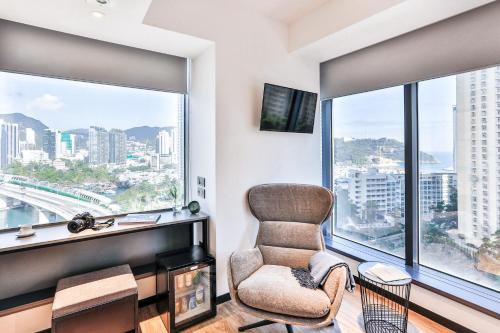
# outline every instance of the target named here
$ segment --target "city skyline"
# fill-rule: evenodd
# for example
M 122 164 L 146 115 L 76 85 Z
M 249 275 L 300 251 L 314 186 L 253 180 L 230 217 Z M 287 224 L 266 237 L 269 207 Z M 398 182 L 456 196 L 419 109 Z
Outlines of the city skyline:
M 48 127 L 64 131 L 82 128 L 88 128 L 96 125 L 107 128 L 126 129 L 154 124 L 158 127 L 178 126 L 177 113 L 167 111 L 177 109 L 179 100 L 183 96 L 178 94 L 114 86 L 76 81 L 57 79 L 19 74 L 0 72 L 0 114 L 20 113 L 39 120 Z M 87 117 L 80 117 L 83 113 Z M 157 112 L 162 109 L 166 112 Z M 99 119 L 97 125 L 95 119 Z

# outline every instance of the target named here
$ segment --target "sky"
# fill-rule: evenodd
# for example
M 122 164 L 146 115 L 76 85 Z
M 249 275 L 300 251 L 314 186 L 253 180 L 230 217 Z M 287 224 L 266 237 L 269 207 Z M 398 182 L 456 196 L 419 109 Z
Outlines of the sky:
M 390 88 L 364 93 L 337 98 L 333 100 L 333 134 L 335 138 L 345 137 L 352 138 L 378 138 L 387 137 L 403 142 L 404 132 L 404 101 L 403 86 Z M 456 75 L 447 77 L 419 82 L 419 107 L 418 111 L 419 125 L 419 149 L 426 152 L 453 152 L 453 117 L 452 108 L 456 103 Z
M 78 128 L 87 128 L 92 125 L 96 125 L 109 129 L 113 128 L 124 129 L 139 126 L 177 126 L 177 108 L 178 94 L 89 83 L 10 73 L 0 72 L 0 114 L 19 112 L 42 121 L 48 127 L 61 130 L 66 130 Z

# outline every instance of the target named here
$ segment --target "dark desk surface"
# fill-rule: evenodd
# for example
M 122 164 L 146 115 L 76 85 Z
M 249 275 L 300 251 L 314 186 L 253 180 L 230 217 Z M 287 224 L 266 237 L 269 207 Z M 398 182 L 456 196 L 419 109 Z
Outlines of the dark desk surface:
M 59 223 L 39 225 L 35 228 L 36 232 L 34 236 L 23 238 L 16 238 L 17 230 L 10 230 L 0 231 L 0 255 L 8 253 L 21 251 L 67 243 L 75 242 L 104 237 L 108 237 L 123 234 L 143 231 L 182 224 L 190 224 L 208 219 L 208 215 L 201 213 L 193 215 L 186 208 L 176 215 L 171 211 L 162 211 L 160 220 L 155 224 L 129 225 L 117 225 L 97 231 L 91 230 L 85 230 L 79 233 L 75 234 L 68 232 L 66 223 Z

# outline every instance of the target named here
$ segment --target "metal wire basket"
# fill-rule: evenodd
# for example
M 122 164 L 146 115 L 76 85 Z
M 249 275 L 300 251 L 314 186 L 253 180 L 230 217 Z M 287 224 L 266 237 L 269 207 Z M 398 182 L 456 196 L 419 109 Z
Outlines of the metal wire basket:
M 367 262 L 358 266 L 358 273 L 360 281 L 360 286 L 362 305 L 364 324 L 366 332 L 371 333 L 390 333 L 394 332 L 403 333 L 407 333 L 409 299 L 411 284 L 411 278 L 407 279 L 390 282 L 383 281 L 372 275 L 368 277 L 366 271 L 376 263 L 374 262 Z

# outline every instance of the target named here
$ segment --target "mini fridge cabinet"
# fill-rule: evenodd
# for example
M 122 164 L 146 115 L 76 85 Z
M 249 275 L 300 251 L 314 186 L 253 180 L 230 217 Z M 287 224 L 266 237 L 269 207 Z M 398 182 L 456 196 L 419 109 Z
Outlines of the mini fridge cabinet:
M 215 259 L 207 254 L 203 248 L 196 246 L 188 250 L 172 255 L 161 254 L 157 256 L 157 277 L 156 281 L 157 297 L 157 308 L 163 322 L 169 333 L 174 333 L 207 319 L 216 316 L 215 287 L 216 287 L 215 270 Z

